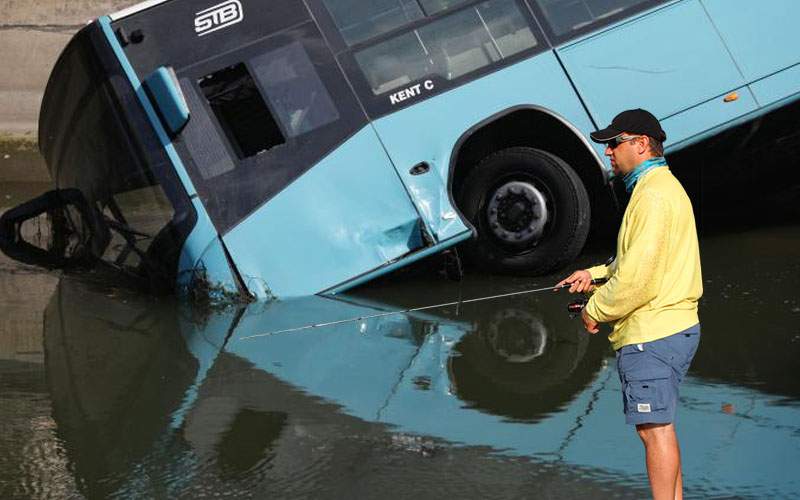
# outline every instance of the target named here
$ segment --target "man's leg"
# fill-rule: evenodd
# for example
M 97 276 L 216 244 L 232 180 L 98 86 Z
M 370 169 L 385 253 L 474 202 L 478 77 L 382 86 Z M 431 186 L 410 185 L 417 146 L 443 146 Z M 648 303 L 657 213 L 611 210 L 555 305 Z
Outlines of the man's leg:
M 682 480 L 681 475 L 680 452 L 675 429 L 673 424 L 640 424 L 635 427 L 639 436 L 643 441 L 646 451 L 646 463 L 652 492 L 654 500 L 665 500 L 682 499 Z

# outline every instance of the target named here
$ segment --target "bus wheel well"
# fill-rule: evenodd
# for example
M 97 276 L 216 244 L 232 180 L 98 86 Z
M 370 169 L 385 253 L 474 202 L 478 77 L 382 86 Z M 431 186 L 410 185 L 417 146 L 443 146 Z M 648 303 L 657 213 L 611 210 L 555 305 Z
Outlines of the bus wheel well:
M 583 183 L 589 195 L 592 208 L 592 226 L 596 226 L 599 215 L 607 215 L 615 211 L 616 205 L 603 173 L 596 157 L 583 140 L 568 126 L 558 118 L 542 110 L 526 108 L 510 112 L 472 131 L 455 153 L 451 182 L 452 193 L 457 204 L 464 181 L 472 170 L 481 160 L 494 152 L 512 147 L 523 146 L 539 149 L 552 154 L 562 159 L 574 169 Z

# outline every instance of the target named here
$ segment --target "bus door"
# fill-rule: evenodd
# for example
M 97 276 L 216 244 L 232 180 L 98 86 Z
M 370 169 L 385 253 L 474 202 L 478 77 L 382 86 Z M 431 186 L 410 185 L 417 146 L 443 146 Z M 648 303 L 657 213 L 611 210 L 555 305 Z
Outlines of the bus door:
M 308 295 L 326 290 L 396 260 L 423 245 L 419 215 L 316 25 L 302 2 L 241 0 L 220 3 L 208 2 L 165 2 L 124 20 L 122 27 L 131 39 L 125 51 L 142 79 L 166 62 L 174 68 L 191 116 L 186 126 L 174 139 L 174 144 L 204 206 L 221 237 L 230 258 L 248 290 L 260 297 Z
M 660 119 L 668 135 L 668 143 L 676 143 L 756 109 L 757 105 L 734 61 L 700 0 L 689 0 L 665 5 L 599 31 L 586 28 L 603 22 L 605 16 L 625 19 L 627 10 L 656 3 L 643 0 L 621 0 L 592 4 L 594 11 L 588 8 L 590 3 L 561 0 L 535 0 L 554 38 L 560 44 L 557 53 L 598 127 L 605 126 L 622 110 L 641 107 L 649 110 Z M 576 13 L 575 4 L 585 5 L 586 9 Z M 736 91 L 735 99 L 725 97 Z

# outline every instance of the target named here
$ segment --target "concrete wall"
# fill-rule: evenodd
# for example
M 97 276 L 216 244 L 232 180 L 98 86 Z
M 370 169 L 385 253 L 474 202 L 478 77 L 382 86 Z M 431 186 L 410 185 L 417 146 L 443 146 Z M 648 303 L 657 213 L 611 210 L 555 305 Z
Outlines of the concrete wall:
M 31 144 L 35 140 L 40 102 L 52 67 L 63 48 L 75 32 L 88 21 L 100 15 L 110 13 L 139 2 L 128 0 L 0 0 L 2 15 L 0 22 L 0 144 L 0 213 L 51 188 L 49 177 L 43 161 Z M 17 263 L 0 253 L 0 362 L 42 363 L 44 356 L 42 346 L 43 312 L 58 281 L 58 273 L 49 273 Z
M 2 66 L 0 73 L 0 134 L 20 135 L 35 138 L 39 108 L 43 92 L 52 67 L 61 51 L 74 33 L 87 22 L 101 15 L 113 12 L 137 3 L 132 0 L 0 0 L 3 15 L 0 24 L 0 62 Z

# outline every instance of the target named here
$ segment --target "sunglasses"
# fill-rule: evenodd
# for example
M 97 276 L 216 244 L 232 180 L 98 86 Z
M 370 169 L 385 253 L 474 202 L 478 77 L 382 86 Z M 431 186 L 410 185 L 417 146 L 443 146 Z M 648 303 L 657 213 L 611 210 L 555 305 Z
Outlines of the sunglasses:
M 631 136 L 622 135 L 616 137 L 609 141 L 604 144 L 608 147 L 613 150 L 622 143 L 627 142 L 643 136 L 639 135 L 635 135 Z

